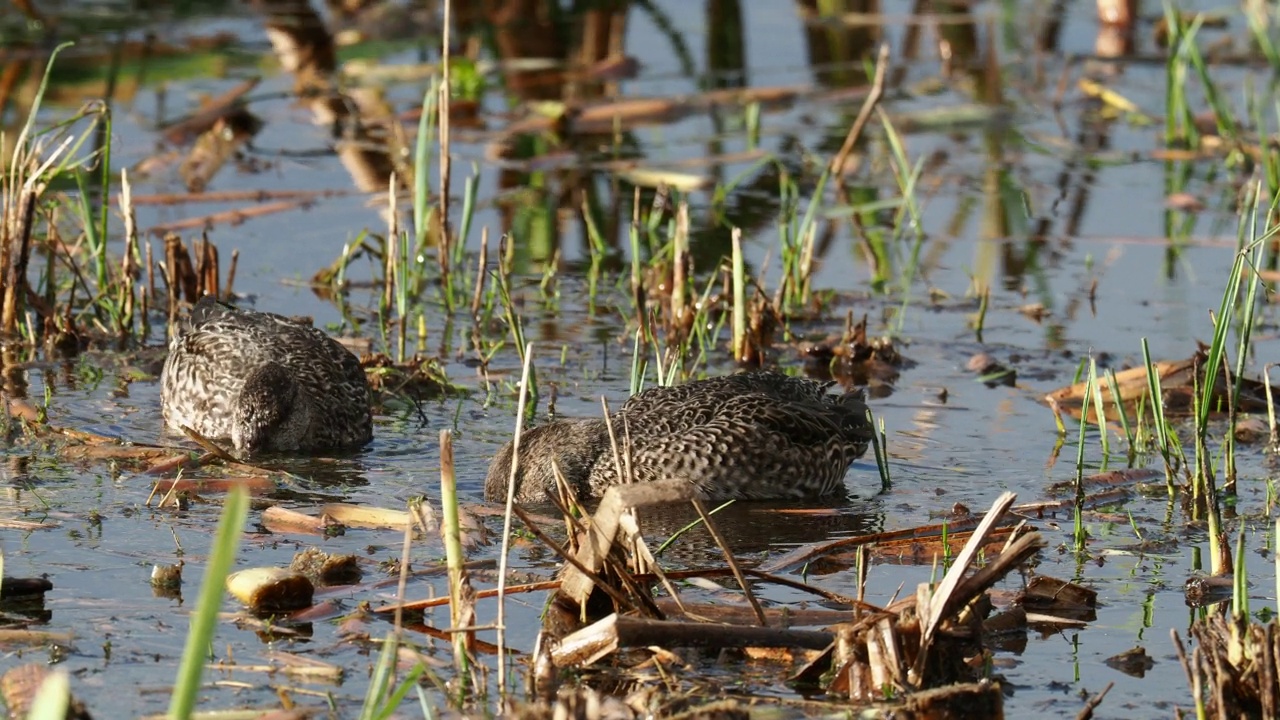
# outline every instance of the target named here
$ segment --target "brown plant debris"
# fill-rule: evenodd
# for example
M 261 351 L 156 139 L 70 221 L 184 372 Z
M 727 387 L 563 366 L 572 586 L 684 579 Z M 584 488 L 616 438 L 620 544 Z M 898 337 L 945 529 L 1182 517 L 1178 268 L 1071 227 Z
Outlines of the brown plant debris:
M 851 314 L 846 322 L 846 329 L 840 338 L 811 344 L 799 349 L 811 365 L 822 365 L 831 376 L 848 385 L 867 386 L 874 388 L 878 386 L 893 386 L 897 381 L 902 370 L 912 367 L 915 363 L 902 355 L 890 337 L 867 338 L 867 315 L 865 315 L 854 325 Z
M 1103 662 L 1110 667 L 1131 676 L 1139 678 L 1145 677 L 1146 672 L 1154 668 L 1155 662 L 1142 646 L 1138 646 L 1107 659 Z
M 299 572 L 289 569 L 269 567 L 261 567 L 237 571 L 226 578 L 227 591 L 255 612 L 269 612 L 286 611 L 309 607 L 312 603 L 315 587 L 308 578 Z
M 1205 382 L 1206 351 L 1203 346 L 1189 358 L 1177 361 L 1157 361 L 1152 365 L 1159 377 L 1163 403 L 1167 416 L 1187 416 L 1193 411 L 1194 395 Z M 1134 417 L 1139 403 L 1149 402 L 1149 389 L 1146 366 L 1140 366 L 1116 372 L 1116 384 L 1119 391 L 1119 405 L 1130 418 Z M 1055 412 L 1064 412 L 1076 419 L 1080 418 L 1087 383 L 1082 382 L 1053 391 L 1045 396 L 1045 400 Z M 1267 383 L 1241 377 L 1241 389 L 1237 410 L 1241 412 L 1266 412 Z M 1228 407 L 1228 392 L 1231 387 L 1220 368 L 1214 375 L 1211 400 L 1213 412 L 1225 412 Z M 1105 418 L 1109 420 L 1119 420 L 1117 401 L 1107 380 L 1100 377 L 1098 381 L 1103 400 Z M 1097 410 L 1091 400 L 1089 422 L 1097 423 Z M 1269 389 L 1274 395 L 1279 392 L 1273 386 Z
M 170 124 L 164 129 L 163 134 L 167 141 L 177 144 L 183 144 L 216 127 L 218 121 L 238 111 L 243 111 L 243 98 L 258 85 L 260 78 L 254 77 L 241 82 L 220 96 L 210 99 L 202 105 L 201 109 L 194 114 Z
M 1234 588 L 1234 579 L 1229 576 L 1196 575 L 1187 579 L 1184 585 L 1184 600 L 1189 607 L 1204 607 L 1225 601 L 1231 598 Z
M 875 557 L 903 564 L 932 562 L 936 557 L 955 554 L 966 543 L 983 520 L 982 516 L 966 515 L 955 515 L 944 522 L 892 531 L 868 534 L 805 545 L 771 560 L 759 569 L 765 572 L 776 572 L 806 564 L 810 572 L 821 573 L 843 569 L 857 563 L 857 549 L 866 547 Z M 1023 518 L 1010 515 L 988 531 L 987 541 L 991 550 L 998 552 Z
M 1042 575 L 1033 578 L 1019 595 L 1017 602 L 1029 611 L 1034 611 L 1038 614 L 1029 618 L 1029 622 L 1065 624 L 1074 624 L 1096 620 L 1097 592 L 1074 583 Z
M 306 534 L 330 537 L 346 534 L 344 525 L 328 515 L 313 516 L 277 505 L 262 510 L 261 521 L 264 527 L 272 533 L 283 534 Z
M 6 601 L 21 597 L 43 596 L 43 594 L 53 589 L 53 583 L 46 578 L 28 578 L 4 577 L 0 580 L 0 598 Z
M 638 684 L 624 695 L 600 692 L 586 685 L 565 686 L 552 696 L 529 702 L 509 701 L 501 715 L 518 720 L 639 720 L 643 718 L 665 718 L 669 720 L 749 720 L 752 716 L 749 707 L 734 699 L 708 701 L 703 697 L 682 694 L 670 695 L 649 684 Z
M 347 585 L 359 582 L 363 574 L 355 555 L 334 555 L 326 553 L 313 546 L 296 553 L 290 565 L 291 570 L 301 573 L 318 586 Z
M 153 564 L 150 580 L 152 586 L 161 590 L 178 590 L 182 584 L 182 571 L 185 564 L 180 560 L 177 564 Z
M 1229 718 L 1280 718 L 1280 639 L 1280 627 L 1275 619 L 1266 624 L 1252 623 L 1243 618 L 1237 619 L 1220 612 L 1211 614 L 1191 627 L 1190 635 L 1196 646 L 1189 657 L 1175 628 L 1171 633 L 1179 659 L 1189 680 L 1193 701 L 1198 705 L 1202 702 L 1206 712 L 1199 716 L 1225 720 Z
M 455 391 L 454 386 L 449 383 L 437 359 L 417 355 L 404 362 L 398 363 L 382 352 L 363 356 L 361 362 L 372 390 L 376 393 L 395 396 L 406 396 L 419 400 L 438 398 Z
M 966 365 L 967 369 L 977 375 L 979 381 L 992 388 L 1003 386 L 1010 387 L 1016 386 L 1017 380 L 1017 374 L 1015 370 L 1000 362 L 986 352 L 980 352 L 970 357 Z
M 735 613 L 718 613 L 716 622 L 700 616 L 700 607 L 684 602 L 653 559 L 638 531 L 636 509 L 655 504 L 691 501 L 688 487 L 679 483 L 659 482 L 611 487 L 581 533 L 576 550 L 559 546 L 522 514 L 527 526 L 565 559 L 560 592 L 554 597 L 533 665 L 534 684 L 545 691 L 553 687 L 561 669 L 589 667 L 610 658 L 626 665 L 634 660 L 631 650 L 644 649 L 649 653 L 669 653 L 671 648 L 741 649 L 752 657 L 792 658 L 792 651 L 820 651 L 796 677 L 799 682 L 822 683 L 828 693 L 866 703 L 883 699 L 888 689 L 898 696 L 955 683 L 962 685 L 934 695 L 913 696 L 909 703 L 942 706 L 995 703 L 997 715 L 1001 694 L 979 683 L 976 658 L 985 656 L 983 620 L 991 610 L 990 587 L 1035 555 L 1046 544 L 1038 532 L 1025 532 L 994 543 L 992 533 L 1003 526 L 1015 496 L 1006 492 L 976 526 L 942 582 L 935 587 L 925 582 L 909 597 L 883 609 L 846 601 L 848 621 L 821 630 L 780 626 L 781 621 L 796 625 L 796 618 L 744 606 Z M 659 607 L 646 590 L 657 580 L 672 596 Z M 775 579 L 757 570 L 731 572 L 743 584 L 746 573 L 758 583 Z M 973 569 L 980 552 L 987 559 L 984 567 Z M 763 652 L 769 647 L 784 649 L 782 653 Z M 583 526 L 566 516 L 570 528 Z M 646 577 L 634 573 L 646 569 L 654 574 Z M 1066 584 L 1053 586 L 1065 592 Z
M 408 511 L 341 503 L 330 503 L 319 508 L 320 513 L 333 521 L 349 527 L 359 527 L 371 529 L 389 529 L 398 530 L 411 526 L 414 522 L 414 518 Z
M 179 166 L 179 172 L 188 191 L 195 193 L 203 191 L 221 168 L 261 129 L 263 122 L 244 108 L 237 108 L 216 119 L 212 127 L 199 136 Z

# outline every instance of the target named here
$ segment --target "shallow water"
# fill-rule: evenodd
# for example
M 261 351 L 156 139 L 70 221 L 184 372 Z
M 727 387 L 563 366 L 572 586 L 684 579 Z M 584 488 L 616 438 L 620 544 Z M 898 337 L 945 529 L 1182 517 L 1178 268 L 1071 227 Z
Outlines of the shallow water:
M 922 180 L 923 257 L 904 312 L 895 274 L 890 298 L 872 293 L 864 245 L 842 224 L 812 283 L 839 295 L 825 318 L 795 326 L 803 340 L 840 333 L 846 312 L 868 313 L 873 334 L 895 333 L 902 353 L 916 363 L 871 407 L 887 428 L 893 488 L 880 494 L 874 459 L 864 458 L 848 474 L 849 500 L 815 521 L 756 505 L 730 508 L 719 523 L 737 554 L 754 561 L 824 539 L 928 524 L 959 503 L 979 512 L 1005 489 L 1030 502 L 1075 473 L 1076 429 L 1070 423 L 1063 447 L 1041 395 L 1072 381 L 1082 357 L 1106 354 L 1116 367 L 1135 365 L 1145 336 L 1155 359 L 1183 359 L 1213 333 L 1207 314 L 1217 310 L 1236 242 L 1232 178 L 1202 162 L 1192 166 L 1187 188 L 1208 204 L 1189 230 L 1168 239 L 1167 180 L 1180 169 L 1148 159 L 1160 141 L 1154 128 L 1122 121 L 1098 130 L 1081 96 L 1070 93 L 1058 119 L 1048 107 L 1067 54 L 1091 55 L 1096 21 L 1089 6 L 1070 6 L 1055 53 L 1035 53 L 1000 7 L 978 5 L 980 35 L 995 32 L 1011 110 L 1007 125 L 912 131 L 904 136 L 910 158 L 941 158 Z M 100 718 L 163 712 L 222 499 L 209 495 L 182 511 L 146 507 L 153 479 L 105 464 L 66 462 L 42 446 L 6 447 L 0 519 L 43 520 L 47 530 L 0 532 L 7 577 L 50 576 L 46 629 L 76 634 L 70 650 L 6 649 L 0 671 L 33 660 L 55 660 L 73 672 L 73 689 Z M 1085 584 L 1099 591 L 1098 618 L 1082 629 L 1029 637 L 1023 650 L 997 653 L 1010 716 L 1074 717 L 1086 697 L 1116 682 L 1100 710 L 1111 716 L 1164 717 L 1191 702 L 1168 635 L 1192 622 L 1180 589 L 1208 544 L 1178 509 L 1153 496 L 1085 518 L 1091 541 L 1085 558 L 1071 553 L 1070 516 L 1036 523 L 1051 541 L 1035 571 Z M 282 462 L 291 475 L 270 499 L 307 512 L 330 500 L 397 508 L 416 495 L 439 501 L 439 432 L 453 429 L 460 492 L 466 502 L 480 502 L 487 462 L 514 427 L 518 362 L 510 343 L 493 359 L 488 379 L 476 370 L 463 313 L 448 324 L 432 298 L 423 350 L 439 356 L 450 381 L 470 392 L 376 417 L 375 441 L 363 452 L 334 462 Z M 220 93 L 260 65 L 267 67 L 252 108 L 268 121 L 249 154 L 265 167 L 224 169 L 208 189 L 351 189 L 352 177 L 330 151 L 331 135 L 290 97 L 293 80 L 274 65 L 258 17 L 229 7 L 207 17 L 155 19 L 151 28 L 174 38 L 228 32 L 247 63 L 143 84 L 115 104 L 113 163 L 130 167 L 153 154 L 162 98 L 166 117 L 192 109 L 199 95 Z M 544 388 L 556 386 L 555 412 L 572 416 L 598 412 L 601 394 L 615 406 L 626 397 L 631 360 L 628 296 L 612 284 L 591 313 L 582 277 L 562 273 L 550 305 L 539 296 L 537 250 L 521 245 L 517 289 Z M 292 211 L 213 228 L 225 271 L 231 248 L 241 250 L 235 288 L 258 308 L 313 316 L 322 327 L 344 322 L 336 307 L 300 286 L 364 230 L 383 233 L 382 199 L 350 191 Z M 342 665 L 346 681 L 335 687 L 234 669 L 207 673 L 201 708 L 275 704 L 279 687 L 332 693 L 346 711 L 362 700 L 374 653 L 341 639 L 333 616 L 394 598 L 394 585 L 326 593 L 341 611 L 280 637 L 224 622 L 214 644 L 219 658 L 250 666 L 278 649 Z M 47 403 L 51 423 L 145 443 L 172 441 L 161 429 L 154 350 L 138 358 L 93 352 L 68 362 L 39 358 L 21 373 L 29 399 Z M 745 8 L 746 77 L 755 86 L 813 84 L 808 43 L 792 2 L 761 0 Z M 271 535 L 258 526 L 255 509 L 236 567 L 287 564 L 296 550 L 309 545 L 362 556 L 369 582 L 400 554 L 400 533 L 355 529 L 328 539 Z M 1267 497 L 1275 466 L 1258 446 L 1241 446 L 1238 517 L 1244 518 L 1255 608 L 1276 604 Z M 747 149 L 739 112 L 725 111 L 634 130 L 635 141 L 654 164 Z M 797 144 L 825 156 L 837 147 L 861 101 L 807 100 L 763 115 L 761 147 L 787 156 Z M 632 9 L 624 43 L 643 71 L 621 85 L 628 96 L 693 93 L 701 79 L 687 75 L 652 16 Z M 460 130 L 454 146 L 455 192 L 477 162 L 481 204 L 469 241 L 473 263 L 481 226 L 496 237 L 512 219 L 492 202 L 506 187 L 486 158 L 484 132 Z M 1136 61 L 1122 64 L 1083 63 L 1152 114 L 1162 112 L 1164 66 Z M 787 700 L 799 697 L 777 683 L 785 668 L 707 661 L 699 668 L 722 687 Z M 777 283 L 776 184 L 760 183 L 767 221 L 746 234 L 749 261 L 772 289 Z M 881 562 L 868 575 L 867 600 L 882 603 L 932 578 L 932 567 Z M 705 19 L 695 3 L 657 2 L 695 59 L 706 58 Z M 532 650 L 542 596 L 509 601 L 512 647 Z M 971 92 L 955 89 L 886 100 L 891 116 L 973 102 Z M 138 206 L 140 228 L 237 206 L 217 203 Z M 965 366 L 979 350 L 1019 371 L 1018 386 L 989 388 Z M 675 566 L 719 563 L 718 549 L 696 532 L 666 557 Z M 1274 309 L 1263 304 L 1251 371 L 1280 354 Z M 1129 677 L 1101 662 L 1136 645 L 1144 645 L 1157 664 L 1144 678 Z M 157 595 L 148 584 L 150 566 L 185 561 L 183 597 Z M 513 554 L 515 569 L 550 576 L 556 563 L 546 550 L 522 544 Z M 921 60 L 901 60 L 903 89 L 938 76 L 938 61 L 927 51 Z M 569 221 L 556 226 L 569 267 L 582 266 L 581 227 Z M 404 80 L 385 89 L 397 109 L 417 107 L 426 83 Z M 977 278 L 992 289 L 981 341 L 968 323 L 979 305 L 969 291 Z M 444 553 L 436 537 L 425 537 L 413 549 L 414 569 L 435 567 Z M 172 170 L 136 184 L 134 193 L 183 191 Z M 377 55 L 384 66 L 417 63 L 420 51 L 412 42 Z M 809 577 L 828 590 L 854 594 L 852 571 Z M 646 518 L 656 538 L 689 520 L 675 512 Z M 695 230 L 710 227 L 709 193 L 692 195 Z M 409 597 L 444 594 L 442 577 L 412 581 Z M 1218 66 L 1214 76 L 1238 89 L 1248 74 L 1241 66 Z M 704 171 L 726 181 L 752 165 L 731 161 Z M 1089 472 L 1104 467 L 1093 428 L 1085 451 Z M 802 366 L 797 348 L 782 346 L 772 359 L 785 368 Z M 1015 202 L 998 203 L 985 184 L 999 174 Z M 803 600 L 791 590 L 767 587 L 764 599 L 781 604 Z M 503 93 L 493 88 L 482 100 L 487 113 L 506 112 Z M 1165 540 L 1160 553 L 1138 551 L 1135 525 L 1146 540 Z M 1017 311 L 1033 301 L 1049 310 L 1040 323 Z M 714 228 L 704 253 L 725 247 L 727 229 Z M 374 306 L 372 291 L 356 289 L 349 298 L 356 307 Z M 363 627 L 376 640 L 391 626 L 376 618 Z M 905 26 L 887 26 L 884 37 L 899 49 Z M 45 119 L 55 120 L 76 102 L 46 106 Z M 910 6 L 890 2 L 883 12 L 905 18 Z M 472 559 L 495 559 L 497 545 L 474 550 Z M 446 661 L 448 646 L 415 636 Z M 447 610 L 426 617 L 435 628 L 448 626 Z M 1004 233 L 983 220 L 1006 212 Z M 711 370 L 731 371 L 724 352 Z M 493 603 L 481 602 L 480 618 L 492 618 Z M 1014 15 L 1041 6 L 1013 2 Z M 1104 147 L 1084 149 L 1096 130 Z M 1236 23 L 1221 33 L 1244 36 Z

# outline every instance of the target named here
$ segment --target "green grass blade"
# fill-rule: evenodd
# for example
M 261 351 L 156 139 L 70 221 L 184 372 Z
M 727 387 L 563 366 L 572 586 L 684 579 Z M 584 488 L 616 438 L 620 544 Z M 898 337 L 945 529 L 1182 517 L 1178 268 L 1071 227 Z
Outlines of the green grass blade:
M 189 720 L 194 709 L 200 686 L 200 681 L 217 622 L 226 580 L 238 550 L 242 530 L 246 522 L 249 502 L 247 491 L 238 485 L 228 494 L 216 532 L 185 647 L 168 713 L 172 720 Z

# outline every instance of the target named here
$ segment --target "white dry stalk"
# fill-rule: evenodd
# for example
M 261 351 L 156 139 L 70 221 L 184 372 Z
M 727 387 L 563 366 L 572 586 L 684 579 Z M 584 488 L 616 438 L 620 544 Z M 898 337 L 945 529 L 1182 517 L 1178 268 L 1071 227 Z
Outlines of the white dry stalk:
M 510 538 L 514 501 L 515 482 L 519 461 L 519 452 L 525 411 L 528 399 L 528 391 L 533 352 L 533 343 L 525 344 L 525 349 L 515 429 L 512 444 L 512 456 L 505 507 L 498 577 L 497 596 L 498 603 L 496 620 L 498 671 L 498 686 L 501 692 L 505 690 L 506 655 L 505 650 L 505 595 Z

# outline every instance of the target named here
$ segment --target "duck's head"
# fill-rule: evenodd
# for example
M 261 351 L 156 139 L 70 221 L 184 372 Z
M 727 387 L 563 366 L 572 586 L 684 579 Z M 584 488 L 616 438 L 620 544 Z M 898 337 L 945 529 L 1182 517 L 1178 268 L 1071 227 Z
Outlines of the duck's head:
M 543 502 L 556 488 L 555 467 L 580 497 L 587 496 L 592 468 L 600 456 L 610 450 L 607 427 L 602 419 L 564 419 L 523 431 L 520 439 L 519 458 L 514 479 L 514 501 L 520 503 Z M 505 503 L 514 454 L 513 444 L 508 442 L 491 461 L 485 484 L 485 499 Z
M 296 381 L 286 368 L 276 363 L 267 363 L 250 372 L 234 403 L 231 438 L 237 452 L 244 456 L 269 451 L 293 451 L 302 447 L 310 422 L 310 404 L 303 395 Z

